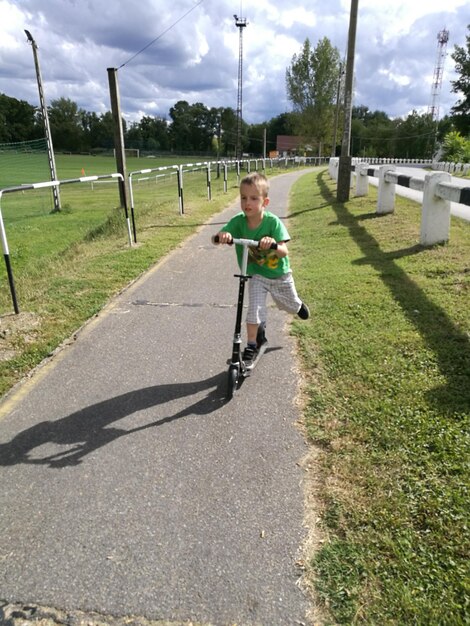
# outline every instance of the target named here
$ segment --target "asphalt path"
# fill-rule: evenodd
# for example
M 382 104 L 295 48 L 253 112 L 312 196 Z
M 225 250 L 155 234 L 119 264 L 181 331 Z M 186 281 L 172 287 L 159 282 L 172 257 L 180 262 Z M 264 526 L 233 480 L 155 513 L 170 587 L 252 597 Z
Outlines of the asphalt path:
M 405 175 L 425 180 L 425 175 L 430 172 L 421 166 L 407 166 L 397 165 L 396 170 Z M 459 203 L 451 202 L 450 205 L 451 215 L 470 221 L 470 207 Z M 396 185 L 396 193 L 401 196 L 411 199 L 422 204 L 423 192 Z M 452 177 L 452 184 L 462 188 L 470 186 L 469 180 L 457 177 Z M 368 177 L 369 183 L 377 187 L 378 185 L 378 179 L 375 177 Z
M 299 583 L 302 572 L 297 565 L 306 537 L 302 460 L 308 451 L 298 424 L 298 383 L 293 342 L 288 333 L 289 316 L 270 307 L 267 336 L 270 345 L 255 371 L 229 403 L 224 401 L 227 363 L 231 350 L 238 284 L 233 275 L 237 270 L 234 251 L 226 246 L 213 246 L 209 239 L 239 207 L 232 205 L 114 300 L 66 346 L 0 405 L 0 601 L 19 604 L 31 603 L 71 611 L 95 611 L 104 616 L 136 615 L 155 620 L 191 620 L 199 623 L 280 626 L 305 623 L 310 604 Z M 304 172 L 298 171 L 271 179 L 271 211 L 286 215 L 290 185 Z

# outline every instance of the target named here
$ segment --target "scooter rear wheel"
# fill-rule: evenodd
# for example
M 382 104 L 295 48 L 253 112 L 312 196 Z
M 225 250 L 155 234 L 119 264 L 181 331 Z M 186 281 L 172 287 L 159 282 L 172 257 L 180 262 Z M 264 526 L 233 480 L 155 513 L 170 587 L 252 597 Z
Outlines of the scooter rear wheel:
M 239 369 L 236 365 L 231 365 L 228 371 L 227 390 L 227 399 L 230 400 L 232 399 L 235 392 L 237 390 L 239 378 Z

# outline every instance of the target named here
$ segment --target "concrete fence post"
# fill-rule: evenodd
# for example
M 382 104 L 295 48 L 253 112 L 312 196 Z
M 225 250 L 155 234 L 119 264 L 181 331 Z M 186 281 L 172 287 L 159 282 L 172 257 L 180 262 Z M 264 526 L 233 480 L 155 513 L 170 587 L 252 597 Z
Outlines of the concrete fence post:
M 379 168 L 379 177 L 378 198 L 376 214 L 386 214 L 394 212 L 395 200 L 395 183 L 388 182 L 385 178 L 386 172 L 395 171 L 395 165 L 384 165 Z
M 369 167 L 369 165 L 365 163 L 360 163 L 356 165 L 356 191 L 355 195 L 359 197 L 360 196 L 367 196 L 369 187 L 367 171 Z
M 339 159 L 336 157 L 330 159 L 329 164 L 329 174 L 332 179 L 336 181 L 337 181 L 338 175 L 338 167 Z
M 436 188 L 439 183 L 444 182 L 451 182 L 452 178 L 450 174 L 446 172 L 436 172 L 427 174 L 426 173 L 424 186 L 421 225 L 420 238 L 421 245 L 428 246 L 449 241 L 450 223 L 450 201 L 443 199 L 436 195 Z

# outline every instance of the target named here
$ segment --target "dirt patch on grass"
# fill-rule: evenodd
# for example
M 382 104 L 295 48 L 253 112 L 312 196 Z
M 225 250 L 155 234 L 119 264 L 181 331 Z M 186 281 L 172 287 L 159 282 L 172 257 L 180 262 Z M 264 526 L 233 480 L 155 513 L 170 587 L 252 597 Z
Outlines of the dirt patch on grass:
M 35 341 L 40 327 L 40 318 L 36 313 L 22 312 L 18 314 L 11 313 L 0 316 L 0 361 L 10 360 L 19 354 L 24 347 L 24 345 Z

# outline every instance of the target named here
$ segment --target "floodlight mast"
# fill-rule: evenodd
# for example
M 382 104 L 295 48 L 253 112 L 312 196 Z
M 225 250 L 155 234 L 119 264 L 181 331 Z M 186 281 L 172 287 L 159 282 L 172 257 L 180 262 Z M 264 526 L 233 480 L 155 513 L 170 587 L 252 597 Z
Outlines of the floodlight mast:
M 45 132 L 51 181 L 57 180 L 55 160 L 47 109 L 45 101 L 44 92 L 42 84 L 42 78 L 40 69 L 36 42 L 29 31 L 25 30 L 26 35 L 28 40 L 32 46 L 36 72 L 39 95 L 40 102 L 40 106 Z M 52 187 L 52 190 L 54 202 L 54 211 L 60 211 L 61 209 L 59 186 L 57 185 Z
M 242 97 L 243 53 L 243 30 L 247 25 L 247 19 L 234 15 L 235 23 L 236 27 L 239 28 L 239 55 L 238 78 L 237 112 L 237 128 L 236 151 L 235 155 L 237 159 L 240 159 L 242 155 L 241 146 L 242 116 Z

